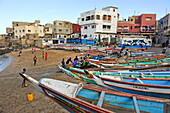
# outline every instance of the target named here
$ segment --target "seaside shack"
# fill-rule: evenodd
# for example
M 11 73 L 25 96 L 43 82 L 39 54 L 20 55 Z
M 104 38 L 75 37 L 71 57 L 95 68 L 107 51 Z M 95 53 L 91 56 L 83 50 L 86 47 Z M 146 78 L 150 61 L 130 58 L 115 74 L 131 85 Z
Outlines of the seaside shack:
M 119 46 L 121 47 L 125 46 L 123 47 L 132 48 L 151 48 L 152 46 L 152 39 L 145 36 L 140 36 L 134 35 L 136 36 L 131 35 L 133 36 L 128 36 L 120 35 L 119 38 Z

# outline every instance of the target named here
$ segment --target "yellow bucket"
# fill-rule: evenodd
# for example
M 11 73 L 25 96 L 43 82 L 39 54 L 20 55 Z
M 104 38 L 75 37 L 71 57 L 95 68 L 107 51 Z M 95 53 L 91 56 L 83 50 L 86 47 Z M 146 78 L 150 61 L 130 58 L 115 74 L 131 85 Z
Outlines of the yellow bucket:
M 27 85 L 29 84 L 25 84 L 25 87 L 29 86 Z
M 34 94 L 30 93 L 28 95 L 28 101 L 33 101 L 33 95 Z

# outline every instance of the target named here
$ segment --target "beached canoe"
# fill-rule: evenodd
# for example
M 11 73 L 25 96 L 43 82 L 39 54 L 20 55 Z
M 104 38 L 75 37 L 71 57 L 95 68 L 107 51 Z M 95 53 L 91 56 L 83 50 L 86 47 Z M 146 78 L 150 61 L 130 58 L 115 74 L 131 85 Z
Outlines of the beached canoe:
M 75 84 L 67 82 L 52 79 L 44 78 L 40 79 L 40 81 L 38 81 L 25 74 L 20 73 L 21 76 L 25 79 L 30 82 L 30 84 L 34 86 L 37 90 L 50 98 L 67 110 L 72 113 L 111 113 L 115 112 L 120 113 L 128 113 L 137 112 L 135 113 L 144 112 L 148 112 L 153 113 L 157 112 L 162 113 L 166 112 L 169 109 L 164 106 L 167 106 L 168 104 L 169 99 L 156 98 L 130 94 L 102 89 L 85 86 L 81 83 L 79 84 Z
M 127 77 L 123 77 L 111 76 L 101 75 L 97 76 L 86 70 L 83 72 L 87 73 L 85 74 L 78 73 L 77 76 L 80 76 L 80 79 L 82 79 L 86 78 L 81 76 L 85 76 L 91 78 L 90 80 L 94 80 L 95 83 L 102 86 L 107 87 L 121 91 L 125 92 L 130 93 L 141 95 L 157 97 L 162 98 L 170 98 L 170 79 L 159 79 L 143 78 Z M 70 74 L 72 74 L 71 72 Z
M 169 98 L 170 100 L 170 80 L 168 79 L 155 79 L 141 78 L 123 77 L 118 77 L 102 76 L 96 77 L 95 75 L 88 73 L 92 76 L 89 76 L 99 85 L 115 89 L 121 91 L 134 94 L 149 96 L 163 98 Z
M 159 71 L 156 72 L 152 71 L 154 72 L 149 71 L 151 72 L 143 71 L 136 71 L 122 70 L 104 70 L 108 73 L 113 74 L 123 74 L 136 75 L 161 75 L 170 76 L 170 71 L 161 71 L 157 72 Z
M 159 74 L 155 74 L 159 72 L 148 73 L 145 73 L 145 75 L 142 71 L 140 74 L 135 73 L 137 74 L 129 74 L 123 73 L 125 74 L 121 73 L 117 73 L 107 72 L 93 71 L 89 71 L 92 73 L 97 76 L 102 75 L 120 77 L 127 77 L 142 78 L 147 78 L 156 79 L 154 78 L 161 79 L 170 79 L 170 75 L 167 74 L 166 76 L 166 72 L 162 73 L 164 72 L 160 72 Z M 72 67 L 68 67 L 67 69 L 73 72 L 74 72 L 86 75 L 87 76 L 83 69 L 76 68 Z M 60 65 L 59 68 L 62 68 Z

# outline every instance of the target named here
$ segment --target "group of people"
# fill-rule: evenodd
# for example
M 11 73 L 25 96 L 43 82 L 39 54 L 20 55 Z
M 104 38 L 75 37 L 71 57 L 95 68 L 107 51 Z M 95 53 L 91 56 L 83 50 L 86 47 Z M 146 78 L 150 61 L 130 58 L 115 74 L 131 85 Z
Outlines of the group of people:
M 47 61 L 47 57 L 48 55 L 46 51 L 45 55 L 43 50 L 42 54 L 42 58 L 45 58 L 45 61 Z
M 119 55 L 118 53 L 118 58 L 125 56 L 130 56 L 131 54 L 129 50 L 128 49 L 124 50 L 123 47 L 120 51 Z
M 72 63 L 73 67 L 77 67 L 77 63 L 78 65 L 78 67 L 83 68 L 87 67 L 88 63 L 86 61 L 84 56 L 84 58 L 82 57 L 81 56 L 80 61 L 77 56 L 74 58 L 74 63 L 71 59 L 71 57 L 67 59 L 66 64 L 69 65 L 67 64 Z M 65 67 L 65 62 L 63 57 L 62 63 L 61 61 L 62 67 L 66 68 Z
M 47 57 L 48 55 L 46 51 L 45 55 L 43 50 L 42 55 L 43 60 L 45 57 L 45 61 L 47 61 Z M 36 55 L 33 57 L 33 61 L 34 65 L 35 66 L 37 62 L 37 58 Z

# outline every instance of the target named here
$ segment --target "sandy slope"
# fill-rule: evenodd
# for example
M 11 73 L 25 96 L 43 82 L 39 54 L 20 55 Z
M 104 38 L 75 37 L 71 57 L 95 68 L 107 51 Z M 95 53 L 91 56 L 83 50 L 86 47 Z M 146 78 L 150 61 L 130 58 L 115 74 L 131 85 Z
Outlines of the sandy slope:
M 61 63 L 62 58 L 68 59 L 67 58 L 72 56 L 72 60 L 76 55 L 79 55 L 79 53 L 69 52 L 61 50 L 47 50 L 48 56 L 48 58 L 46 62 L 42 57 L 42 50 L 37 50 L 33 55 L 31 50 L 23 50 L 23 53 L 21 57 L 18 57 L 18 52 L 15 52 L 7 54 L 13 58 L 13 60 L 12 64 L 5 69 L 5 70 L 0 73 L 0 113 L 48 113 L 67 113 L 67 111 L 61 107 L 56 103 L 52 100 L 40 93 L 30 85 L 27 86 L 29 87 L 22 88 L 21 85 L 23 80 L 19 75 L 18 73 L 25 67 L 27 70 L 27 74 L 38 80 L 41 78 L 45 77 L 50 78 L 67 81 L 78 83 L 81 81 L 79 80 L 73 79 L 68 77 L 68 76 L 63 73 L 56 73 L 57 69 L 56 65 Z M 34 100 L 31 102 L 27 101 L 27 94 L 32 92 L 34 96 Z M 34 55 L 37 55 L 38 60 L 36 66 L 33 65 L 33 59 Z M 53 73 L 52 75 L 48 75 L 44 76 L 42 75 L 46 73 Z

